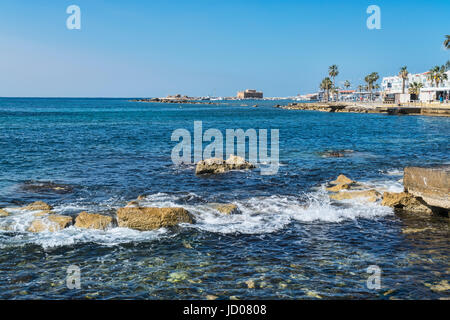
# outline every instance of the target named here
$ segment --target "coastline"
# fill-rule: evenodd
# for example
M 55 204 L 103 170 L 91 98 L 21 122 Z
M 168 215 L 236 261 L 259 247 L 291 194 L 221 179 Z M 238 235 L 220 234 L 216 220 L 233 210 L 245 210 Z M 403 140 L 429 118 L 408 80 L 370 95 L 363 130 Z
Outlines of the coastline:
M 309 102 L 303 103 L 290 103 L 286 106 L 276 105 L 273 107 L 290 110 L 303 110 L 327 112 L 337 112 L 360 113 L 374 113 L 394 115 L 413 115 L 436 116 L 442 116 L 446 117 L 450 116 L 450 105 L 431 105 L 419 106 L 412 104 L 408 104 L 400 106 L 390 106 L 380 103 L 337 102 Z

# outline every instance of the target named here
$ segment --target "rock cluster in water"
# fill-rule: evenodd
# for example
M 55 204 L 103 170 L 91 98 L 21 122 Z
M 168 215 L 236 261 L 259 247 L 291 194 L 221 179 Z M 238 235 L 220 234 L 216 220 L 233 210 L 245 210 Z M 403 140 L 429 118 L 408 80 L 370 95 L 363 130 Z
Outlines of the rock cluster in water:
M 218 104 L 210 101 L 199 101 L 194 99 L 186 98 L 144 98 L 142 99 L 134 99 L 130 101 L 135 102 L 146 102 L 161 103 L 182 104 Z
M 403 192 L 381 192 L 369 186 L 351 179 L 341 174 L 335 180 L 330 182 L 327 189 L 330 193 L 330 198 L 337 201 L 353 199 L 366 202 L 379 202 L 383 205 L 399 210 L 416 213 L 429 214 L 435 213 L 447 216 L 450 208 L 450 198 L 448 197 L 450 188 L 450 166 L 426 168 L 409 167 L 405 168 Z M 181 223 L 196 223 L 190 212 L 180 207 L 174 207 L 160 208 L 139 206 L 146 196 L 142 195 L 135 200 L 131 201 L 124 207 L 118 209 L 116 217 L 94 213 L 82 212 L 74 219 L 70 216 L 55 214 L 52 206 L 42 201 L 34 202 L 18 209 L 33 212 L 34 219 L 27 230 L 31 232 L 58 231 L 73 225 L 78 228 L 105 230 L 117 226 L 143 231 L 175 226 Z M 213 168 L 205 169 L 208 173 L 223 172 L 227 170 L 252 168 L 253 166 L 242 158 L 231 155 L 228 160 L 216 163 L 213 161 Z M 206 205 L 221 214 L 229 215 L 239 213 L 238 205 L 231 203 L 210 203 Z M 8 217 L 11 213 L 5 209 L 0 209 L 0 217 Z M 212 165 L 206 159 L 204 165 Z
M 363 184 L 357 182 L 341 174 L 337 178 L 336 180 L 330 182 L 330 186 L 327 187 L 327 190 L 331 192 L 330 198 L 336 200 L 361 199 L 370 202 L 375 202 L 381 198 L 381 194 L 375 189 L 371 189 Z
M 239 170 L 250 169 L 255 168 L 255 166 L 241 157 L 233 155 L 230 155 L 228 159 L 226 160 L 221 159 L 217 158 L 213 158 L 202 160 L 197 163 L 195 172 L 197 175 L 206 174 L 214 174 L 223 173 L 232 170 Z
M 129 202 L 125 207 L 117 209 L 117 214 L 114 216 L 91 213 L 84 211 L 78 214 L 75 219 L 71 216 L 65 215 L 60 215 L 55 213 L 52 206 L 42 201 L 37 201 L 20 208 L 8 208 L 11 209 L 19 209 L 25 211 L 31 211 L 34 217 L 27 231 L 36 233 L 43 232 L 56 232 L 71 226 L 83 229 L 89 229 L 106 230 L 115 227 L 122 227 L 129 228 L 141 231 L 153 230 L 165 227 L 172 227 L 182 223 L 196 223 L 190 212 L 183 208 L 179 207 L 168 207 L 164 208 L 152 207 L 145 207 L 141 206 L 141 201 L 146 199 L 145 195 L 140 195 L 137 199 Z M 206 206 L 216 211 L 219 214 L 227 215 L 240 213 L 237 205 L 230 203 L 210 203 Z M 0 209 L 0 217 L 7 217 L 10 213 L 4 209 Z
M 370 202 L 376 202 L 381 200 L 381 205 L 388 206 L 398 210 L 417 213 L 430 214 L 435 213 L 447 216 L 450 208 L 450 166 L 443 166 L 430 168 L 406 167 L 404 171 L 404 192 L 384 192 L 381 196 L 381 192 L 363 184 L 352 180 L 343 175 L 339 175 L 337 179 L 331 182 L 327 189 L 331 193 L 330 198 L 336 200 L 356 199 L 360 198 Z
M 379 113 L 393 115 L 418 115 L 441 116 L 450 116 L 450 108 L 406 106 L 387 106 L 380 103 L 378 105 L 358 102 L 347 102 L 341 101 L 339 102 L 324 102 L 294 103 L 290 103 L 287 105 L 276 105 L 273 107 L 291 110 L 303 110 L 327 112 L 337 113 L 341 112 L 354 113 Z

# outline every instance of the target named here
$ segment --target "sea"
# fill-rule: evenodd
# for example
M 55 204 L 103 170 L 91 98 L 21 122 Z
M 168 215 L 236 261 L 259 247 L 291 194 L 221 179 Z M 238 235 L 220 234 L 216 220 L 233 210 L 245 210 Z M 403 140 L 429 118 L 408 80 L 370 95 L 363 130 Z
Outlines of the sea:
M 0 218 L 0 299 L 205 299 L 212 296 L 222 299 L 430 299 L 449 298 L 450 264 L 449 219 L 444 217 L 397 212 L 380 204 L 356 200 L 333 201 L 326 190 L 327 184 L 341 174 L 379 191 L 402 192 L 403 167 L 450 164 L 450 118 L 443 117 L 319 112 L 273 108 L 277 104 L 286 104 L 291 101 L 214 101 L 210 104 L 174 104 L 139 102 L 126 99 L 0 98 L 0 208 L 6 208 L 10 215 Z M 183 129 L 194 135 L 194 124 L 201 120 L 203 130 L 216 129 L 225 135 L 227 129 L 254 129 L 279 130 L 279 168 L 275 174 L 261 174 L 261 169 L 232 171 L 215 175 L 195 175 L 195 162 L 176 164 L 172 159 L 172 151 L 179 142 L 172 139 L 174 130 Z M 114 227 L 104 230 L 82 229 L 72 226 L 59 231 L 35 233 L 27 231 L 35 215 L 20 208 L 34 201 L 43 201 L 53 206 L 55 213 L 75 217 L 83 211 L 115 217 L 117 209 L 145 194 L 144 207 L 183 207 L 192 214 L 195 223 L 148 231 Z M 231 203 L 237 205 L 239 212 L 227 216 L 212 209 L 210 203 Z M 333 152 L 343 153 L 343 157 L 332 157 Z

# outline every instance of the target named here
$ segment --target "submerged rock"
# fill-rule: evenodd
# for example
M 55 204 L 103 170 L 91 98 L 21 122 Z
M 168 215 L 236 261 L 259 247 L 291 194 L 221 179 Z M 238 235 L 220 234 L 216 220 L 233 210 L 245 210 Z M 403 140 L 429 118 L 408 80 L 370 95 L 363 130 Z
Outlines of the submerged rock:
M 426 283 L 424 284 L 428 287 L 433 291 L 437 292 L 441 292 L 450 291 L 450 282 L 449 284 L 448 280 L 443 280 L 438 283 L 434 285 L 433 285 Z
M 229 155 L 231 156 L 226 160 L 215 158 L 206 159 L 198 162 L 196 166 L 196 174 L 212 174 L 223 173 L 227 171 L 234 170 L 241 170 L 255 168 L 255 166 L 241 157 L 233 155 Z
M 2 209 L 0 209 L 0 217 L 5 217 L 9 215 L 10 214 L 6 211 Z
M 45 216 L 50 215 L 48 214 L 53 214 L 54 212 L 50 210 L 44 210 L 34 213 L 34 216 L 38 217 Z
M 432 214 L 432 210 L 423 200 L 412 195 L 406 192 L 397 193 L 391 192 L 384 192 L 383 196 L 382 205 L 392 207 L 394 208 L 412 212 Z
M 61 230 L 68 227 L 72 224 L 72 217 L 68 216 L 58 215 L 51 215 L 43 219 L 37 219 L 33 221 L 27 231 L 34 232 L 41 232 L 48 231 L 53 232 Z
M 418 167 L 406 167 L 404 170 L 404 185 L 405 191 L 415 196 L 420 198 L 429 205 L 432 206 L 448 210 L 450 209 L 450 165 L 443 166 L 426 168 Z
M 32 181 L 26 181 L 22 186 L 22 190 L 38 193 L 57 193 L 62 194 L 69 193 L 73 191 L 73 187 L 69 185 L 64 184 L 60 184 L 49 181 L 34 181 L 30 180 Z
M 430 227 L 427 227 L 423 228 L 406 228 L 402 230 L 402 233 L 405 234 L 419 233 L 420 232 L 430 231 L 434 230 Z
M 370 189 L 372 190 L 354 191 L 349 191 L 351 192 L 346 191 L 340 192 L 329 196 L 333 199 L 336 200 L 344 200 L 349 199 L 362 198 L 367 201 L 371 202 L 375 202 L 380 199 L 381 199 L 381 194 L 377 191 L 374 189 Z
M 192 217 L 188 211 L 182 208 L 177 207 L 167 208 L 145 207 L 146 208 L 127 207 L 123 208 L 119 208 L 117 212 L 117 220 L 119 227 L 125 227 L 142 231 L 158 229 L 164 227 L 169 227 L 174 226 L 180 223 L 193 223 Z
M 113 218 L 109 216 L 104 215 L 85 212 L 82 212 L 76 217 L 75 222 L 75 227 L 82 228 L 93 229 L 97 229 L 104 230 L 113 225 Z
M 20 209 L 32 211 L 43 210 L 52 210 L 53 208 L 53 207 L 46 203 L 42 201 L 36 201 Z
M 174 272 L 170 273 L 167 279 L 168 282 L 170 282 L 174 283 L 186 280 L 188 278 L 188 274 L 186 272 L 182 271 L 178 272 Z
M 247 284 L 247 286 L 249 289 L 253 289 L 255 288 L 255 284 L 254 280 L 250 280 L 252 279 L 245 281 L 245 284 Z
M 322 157 L 330 158 L 343 157 L 347 156 L 349 153 L 353 153 L 355 151 L 351 150 L 328 150 L 320 153 Z
M 224 203 L 211 203 L 210 206 L 221 213 L 228 215 L 231 214 L 235 214 L 239 212 L 238 207 L 236 204 L 231 204 L 233 203 L 228 204 Z

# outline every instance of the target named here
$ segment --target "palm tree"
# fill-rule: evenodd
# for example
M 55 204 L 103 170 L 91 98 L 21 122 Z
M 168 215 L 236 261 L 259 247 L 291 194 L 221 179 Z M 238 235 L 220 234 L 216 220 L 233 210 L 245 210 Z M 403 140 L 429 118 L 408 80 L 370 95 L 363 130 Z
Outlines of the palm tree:
M 351 84 L 347 79 L 344 83 L 344 86 L 347 90 L 351 85 Z M 450 61 L 449 62 L 450 64 Z
M 333 87 L 335 87 L 335 77 L 339 74 L 338 67 L 337 65 L 331 65 L 328 70 L 329 71 L 329 75 L 333 80 Z
M 370 100 L 372 100 L 372 91 L 373 85 L 379 78 L 379 74 L 376 72 L 372 72 L 372 73 L 366 76 L 364 80 L 366 81 L 370 97 Z
M 329 92 L 330 90 L 333 86 L 333 84 L 330 78 L 328 77 L 327 77 L 323 79 L 320 85 L 320 89 L 324 90 L 325 91 L 326 101 L 329 101 Z
M 418 97 L 420 93 L 420 90 L 423 86 L 423 84 L 419 82 L 414 82 L 410 84 L 409 89 L 409 93 L 412 94 L 416 95 L 416 97 Z
M 445 39 L 443 45 L 444 43 L 444 47 L 447 49 L 450 49 L 450 35 L 446 35 L 445 37 L 447 38 Z
M 405 66 L 400 69 L 399 76 L 402 80 L 402 92 L 404 95 L 405 91 L 405 83 L 408 78 L 408 75 L 409 73 L 407 69 L 407 66 Z
M 427 79 L 430 81 L 431 85 L 432 88 L 435 82 L 435 79 L 436 75 L 439 70 L 439 66 L 435 66 L 435 67 L 430 69 L 427 75 Z
M 450 60 L 448 60 L 445 65 L 446 72 L 447 71 L 449 71 L 450 69 Z
M 442 83 L 443 83 L 443 81 L 448 79 L 448 77 L 445 69 L 446 69 L 444 65 L 443 65 L 439 67 L 435 67 L 436 69 L 435 78 L 436 86 L 439 87 L 439 84 Z

